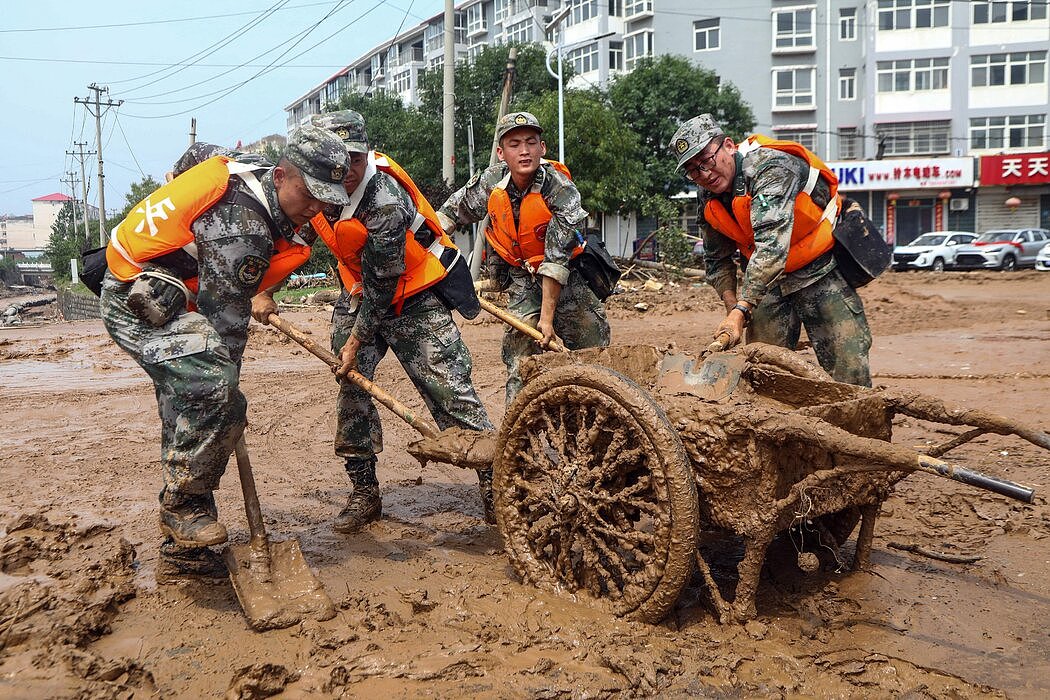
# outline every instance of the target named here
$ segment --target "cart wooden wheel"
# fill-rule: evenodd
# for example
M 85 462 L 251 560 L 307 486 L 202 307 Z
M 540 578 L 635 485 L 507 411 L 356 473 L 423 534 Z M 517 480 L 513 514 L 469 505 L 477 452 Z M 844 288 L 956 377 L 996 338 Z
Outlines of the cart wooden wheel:
M 698 538 L 698 505 L 694 477 L 682 443 L 664 413 L 643 388 L 617 372 L 595 365 L 573 365 L 547 371 L 526 385 L 508 409 L 500 433 L 494 476 L 496 514 L 509 558 L 520 577 L 538 587 L 553 592 L 585 593 L 611 607 L 614 613 L 649 622 L 659 621 L 667 614 L 691 574 Z

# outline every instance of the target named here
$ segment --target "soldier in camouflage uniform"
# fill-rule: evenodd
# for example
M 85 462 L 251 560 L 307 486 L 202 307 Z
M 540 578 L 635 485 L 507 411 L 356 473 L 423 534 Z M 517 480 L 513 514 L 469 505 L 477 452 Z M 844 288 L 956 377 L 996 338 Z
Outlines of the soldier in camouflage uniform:
M 580 231 L 588 215 L 581 205 L 580 194 L 570 178 L 551 162 L 543 160 L 547 147 L 540 137 L 543 131 L 535 116 L 527 112 L 515 112 L 503 116 L 496 125 L 497 152 L 502 162 L 474 175 L 464 187 L 452 194 L 438 211 L 447 233 L 457 226 L 478 222 L 488 214 L 496 190 L 505 190 L 512 210 L 514 228 L 521 228 L 521 205 L 527 194 L 538 193 L 549 212 L 549 221 L 542 222 L 538 235 L 542 240 L 542 260 L 535 266 L 520 256 L 509 260 L 491 246 L 487 250 L 488 273 L 509 295 L 509 309 L 543 333 L 543 341 L 534 341 L 520 332 L 508 328 L 503 336 L 502 357 L 507 368 L 506 403 L 510 403 L 522 387 L 519 366 L 521 359 L 539 352 L 554 338 L 570 349 L 609 346 L 610 330 L 602 303 L 591 290 L 579 271 L 570 266 L 570 260 L 583 238 Z M 492 242 L 492 223 L 484 234 Z
M 355 294 L 344 285 L 332 317 L 331 346 L 343 363 L 337 374 L 343 377 L 350 368 L 371 379 L 388 349 L 392 350 L 417 388 L 440 429 L 459 427 L 474 430 L 495 430 L 471 381 L 472 359 L 448 308 L 430 287 L 395 304 L 395 296 L 406 268 L 406 231 L 412 226 L 418 212 L 409 193 L 391 174 L 375 168 L 376 154 L 369 148 L 363 117 L 355 111 L 346 110 L 314 116 L 312 123 L 335 132 L 350 153 L 350 169 L 344 183 L 354 209 L 352 216 L 367 230 L 367 237 L 358 254 L 361 276 L 361 290 Z M 342 458 L 354 490 L 332 526 L 337 533 L 352 533 L 381 517 L 382 503 L 376 472 L 377 455 L 383 448 L 381 420 L 370 395 L 352 382 L 343 381 L 339 389 L 335 451 Z M 491 470 L 477 472 L 486 521 L 493 522 Z M 253 303 L 253 315 L 260 321 L 276 309 L 271 290 L 260 294 Z M 425 249 L 434 242 L 434 233 L 425 225 L 420 225 L 413 237 Z M 341 236 L 338 222 L 332 235 Z M 341 266 L 354 261 L 340 260 Z
M 164 485 L 160 494 L 162 531 L 165 536 L 157 572 L 158 583 L 191 576 L 210 578 L 226 576 L 221 558 L 207 547 L 227 541 L 226 529 L 218 522 L 213 494 L 246 423 L 246 400 L 239 388 L 239 372 L 250 319 L 250 303 L 269 265 L 276 245 L 292 238 L 293 231 L 328 204 L 343 204 L 348 200 L 341 184 L 349 163 L 341 143 L 326 131 L 310 127 L 292 133 L 286 157 L 275 167 L 252 170 L 250 179 L 222 171 L 219 180 L 229 179 L 224 195 L 195 216 L 187 214 L 180 227 L 160 230 L 179 231 L 191 243 L 145 262 L 118 250 L 118 229 L 131 236 L 138 221 L 138 236 L 148 235 L 145 224 L 154 225 L 148 214 L 159 206 L 147 197 L 116 229 L 107 256 L 110 265 L 103 282 L 101 309 L 104 325 L 116 343 L 136 360 L 154 382 L 161 424 L 161 456 Z M 195 311 L 187 311 L 182 280 L 197 280 Z M 141 290 L 146 289 L 173 317 L 162 323 Z M 124 280 L 114 272 L 116 264 L 140 266 L 146 271 Z M 193 192 L 205 191 L 194 174 L 186 173 L 184 181 Z M 160 218 L 177 218 L 179 202 Z
M 762 137 L 752 137 L 738 146 L 727 136 L 709 113 L 685 121 L 671 140 L 670 151 L 689 179 L 698 185 L 698 217 L 703 240 L 707 279 L 724 303 L 728 315 L 715 332 L 715 337 L 727 332 L 733 345 L 741 338 L 745 325 L 749 327 L 749 340 L 795 348 L 804 325 L 820 364 L 836 381 L 871 386 L 868 356 L 872 338 L 859 295 L 841 276 L 831 251 L 830 228 L 837 220 L 835 211 L 829 211 L 831 224 L 810 240 L 792 239 L 796 218 L 812 167 L 806 159 L 761 143 Z M 832 198 L 834 183 L 822 174 L 807 192 L 818 212 L 825 210 Z M 747 256 L 741 292 L 737 294 L 737 266 L 734 258 L 738 249 Z M 745 210 L 746 197 L 750 197 L 749 221 L 740 221 Z M 728 212 L 731 219 L 719 218 L 714 211 Z M 741 228 L 754 239 L 740 235 Z

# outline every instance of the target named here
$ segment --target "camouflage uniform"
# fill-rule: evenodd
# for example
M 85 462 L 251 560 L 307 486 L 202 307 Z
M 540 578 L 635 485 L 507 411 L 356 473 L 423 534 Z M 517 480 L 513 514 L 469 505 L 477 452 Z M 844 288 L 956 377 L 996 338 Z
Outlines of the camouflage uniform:
M 745 154 L 735 153 L 735 174 L 732 187 L 720 195 L 698 187 L 698 220 L 703 241 L 707 280 L 719 294 L 737 288 L 736 242 L 714 229 L 702 215 L 708 201 L 718 198 L 729 212 L 733 196 L 752 195 L 751 217 L 756 251 L 746 263 L 739 298 L 755 307 L 749 328 L 749 342 L 764 342 L 794 349 L 804 325 L 820 364 L 836 381 L 871 386 L 868 355 L 872 339 L 859 295 L 839 274 L 831 251 L 797 270 L 786 274 L 785 269 L 793 225 L 795 199 L 806 183 L 810 168 L 801 158 L 770 148 L 759 147 Z M 708 114 L 687 121 L 672 138 L 672 153 L 682 165 L 698 153 L 714 138 L 723 138 L 721 130 Z M 830 185 L 820 178 L 811 195 L 815 204 L 823 208 L 829 201 Z
M 353 296 L 344 288 L 332 316 L 331 345 L 337 356 L 352 334 L 362 343 L 357 355 L 358 371 L 370 380 L 387 350 L 391 349 L 420 393 L 440 429 L 459 427 L 474 430 L 495 430 L 471 381 L 472 357 L 448 308 L 431 290 L 424 290 L 405 300 L 399 315 L 392 306 L 400 278 L 405 271 L 406 233 L 416 217 L 416 208 L 408 191 L 390 174 L 377 170 L 357 188 L 364 188 L 353 216 L 367 229 L 367 238 L 361 253 L 362 288 L 360 296 Z M 352 382 L 341 382 L 338 400 L 335 453 L 346 459 L 346 468 L 356 492 L 362 487 L 376 487 L 375 455 L 383 450 L 381 421 L 371 396 Z M 312 123 L 335 132 L 350 153 L 369 153 L 363 119 L 356 112 L 345 110 L 314 116 Z M 415 238 L 425 249 L 433 242 L 434 234 L 425 224 L 416 231 Z M 484 498 L 489 499 L 491 476 L 491 470 L 478 473 Z M 356 510 L 351 502 L 342 516 Z M 353 531 L 354 525 L 340 530 L 337 521 L 337 531 Z
M 578 271 L 568 266 L 572 251 L 583 239 L 578 230 L 587 219 L 587 212 L 582 208 L 579 192 L 570 179 L 545 162 L 536 171 L 531 189 L 521 192 L 509 177 L 509 167 L 501 162 L 475 174 L 465 186 L 451 195 L 438 211 L 441 216 L 457 225 L 466 225 L 480 221 L 487 215 L 489 196 L 497 185 L 507 178 L 506 189 L 517 225 L 522 200 L 530 191 L 539 192 L 553 215 L 545 233 L 544 261 L 538 266 L 535 276 L 523 267 L 510 265 L 488 246 L 486 250 L 487 275 L 498 281 L 509 294 L 509 309 L 535 328 L 538 323 L 542 300 L 541 276 L 551 277 L 563 285 L 554 316 L 555 331 L 569 349 L 609 346 L 610 328 L 602 303 L 594 294 Z M 521 359 L 543 351 L 534 340 L 508 327 L 504 334 L 502 345 L 502 358 L 507 368 L 506 403 L 510 403 L 522 387 L 519 367 Z M 497 127 L 498 132 L 506 120 L 513 127 L 515 114 L 506 116 Z
M 197 249 L 196 270 L 199 287 L 196 299 L 197 311 L 182 311 L 161 327 L 156 327 L 139 317 L 127 304 L 132 282 L 123 282 L 107 270 L 101 296 L 101 312 L 104 325 L 115 342 L 138 362 L 154 382 L 161 425 L 161 456 L 164 484 L 160 497 L 163 506 L 190 495 L 211 498 L 246 422 L 246 400 L 239 388 L 239 373 L 250 317 L 250 302 L 268 266 L 276 237 L 292 238 L 293 225 L 281 210 L 271 170 L 258 177 L 272 214 L 272 224 L 253 208 L 232 201 L 236 191 L 252 198 L 251 191 L 239 177 L 231 177 L 228 192 L 194 221 L 191 227 Z M 338 142 L 321 130 L 311 129 L 314 136 L 335 145 L 328 155 L 346 158 Z

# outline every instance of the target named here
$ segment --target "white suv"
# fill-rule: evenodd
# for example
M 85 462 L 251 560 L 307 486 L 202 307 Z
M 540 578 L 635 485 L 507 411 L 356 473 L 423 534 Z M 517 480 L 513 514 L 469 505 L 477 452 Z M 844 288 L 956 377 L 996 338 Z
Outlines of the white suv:
M 924 234 L 906 245 L 895 247 L 893 253 L 893 270 L 918 269 L 929 269 L 939 273 L 954 266 L 957 251 L 960 246 L 971 243 L 977 236 L 974 232 L 938 231 Z
M 984 233 L 970 245 L 957 251 L 955 264 L 956 268 L 969 269 L 982 268 L 1004 270 L 1013 270 L 1019 267 L 1034 267 L 1037 254 L 1050 239 L 1050 231 L 1043 229 L 1021 229 L 993 230 Z

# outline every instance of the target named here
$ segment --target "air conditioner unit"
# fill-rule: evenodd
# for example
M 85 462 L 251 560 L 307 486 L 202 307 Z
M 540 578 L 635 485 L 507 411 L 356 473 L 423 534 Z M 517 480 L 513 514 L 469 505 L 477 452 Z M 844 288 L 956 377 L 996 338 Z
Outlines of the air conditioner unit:
M 969 200 L 961 198 L 954 198 L 949 200 L 949 211 L 967 211 L 969 208 Z

